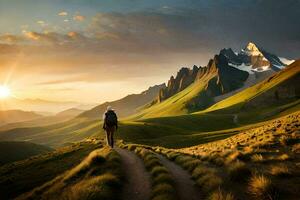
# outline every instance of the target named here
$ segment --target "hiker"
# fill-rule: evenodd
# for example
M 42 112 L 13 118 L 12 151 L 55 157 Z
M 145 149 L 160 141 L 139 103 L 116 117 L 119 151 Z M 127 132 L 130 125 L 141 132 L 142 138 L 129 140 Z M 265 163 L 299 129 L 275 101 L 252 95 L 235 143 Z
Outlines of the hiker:
M 106 134 L 107 143 L 112 149 L 114 145 L 114 141 L 113 137 L 114 133 L 118 128 L 118 121 L 117 116 L 115 112 L 112 108 L 111 106 L 108 106 L 106 111 L 103 116 L 103 128 L 106 132 L 107 136 Z

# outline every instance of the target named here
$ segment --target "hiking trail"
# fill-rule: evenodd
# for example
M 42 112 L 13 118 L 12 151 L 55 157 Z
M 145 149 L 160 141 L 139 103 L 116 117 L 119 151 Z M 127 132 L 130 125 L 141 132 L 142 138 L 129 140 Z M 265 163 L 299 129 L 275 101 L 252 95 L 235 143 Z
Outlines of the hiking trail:
M 150 177 L 146 170 L 143 162 L 137 155 L 132 152 L 116 147 L 115 149 L 119 154 L 121 157 L 124 172 L 125 172 L 126 181 L 124 185 L 122 197 L 123 200 L 149 200 L 151 195 L 151 182 Z
M 178 199 L 181 200 L 197 200 L 201 199 L 200 189 L 196 186 L 194 182 L 191 178 L 187 171 L 186 171 L 182 168 L 176 164 L 170 161 L 162 155 L 156 154 L 158 158 L 159 158 L 161 162 L 170 172 L 174 180 L 176 189 L 178 195 Z

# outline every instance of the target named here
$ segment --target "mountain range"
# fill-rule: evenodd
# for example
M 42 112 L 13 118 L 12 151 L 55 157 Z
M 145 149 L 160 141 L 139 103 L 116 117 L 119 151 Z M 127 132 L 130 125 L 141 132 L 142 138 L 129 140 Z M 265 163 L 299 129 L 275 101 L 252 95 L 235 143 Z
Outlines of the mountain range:
M 162 84 L 151 87 L 140 94 L 133 94 L 112 102 L 107 102 L 81 113 L 73 119 L 59 123 L 41 126 L 32 124 L 28 127 L 24 126 L 14 126 L 10 129 L 6 129 L 0 132 L 0 140 L 24 140 L 53 147 L 58 147 L 90 137 L 102 135 L 101 123 L 102 115 L 109 104 L 116 110 L 120 119 L 120 130 L 121 134 L 116 137 L 129 141 L 148 144 L 172 145 L 184 138 L 185 142 L 179 144 L 194 144 L 202 138 L 202 134 L 216 134 L 222 137 L 218 131 L 235 128 L 277 117 L 283 113 L 289 113 L 299 109 L 299 85 L 300 61 L 298 60 L 287 66 L 281 60 L 281 70 L 278 66 L 274 71 L 275 61 L 284 59 L 259 49 L 250 42 L 245 48 L 238 53 L 229 50 L 222 50 L 210 60 L 206 66 L 201 67 L 195 66 L 191 69 L 185 67 L 179 70 L 176 76 L 172 76 L 167 84 Z M 241 62 L 235 58 L 246 59 Z M 234 56 L 227 53 L 233 52 Z M 201 132 L 194 136 L 195 132 Z
M 132 94 L 118 100 L 101 104 L 85 111 L 76 107 L 69 108 L 54 115 L 45 117 L 32 112 L 20 111 L 0 111 L 0 123 L 6 123 L 12 119 L 15 123 L 0 126 L 0 199 L 135 199 L 136 189 L 148 182 L 149 188 L 140 199 L 144 199 L 148 192 L 148 199 L 174 199 L 177 194 L 182 199 L 187 197 L 186 191 L 192 191 L 189 199 L 198 199 L 200 195 L 205 199 L 297 199 L 299 195 L 299 182 L 297 166 L 299 162 L 300 92 L 300 60 L 291 61 L 281 58 L 258 47 L 252 42 L 239 52 L 235 52 L 231 49 L 223 49 L 209 60 L 206 66 L 183 67 L 164 84 L 155 85 L 138 94 Z M 102 116 L 108 106 L 113 106 L 119 117 L 119 129 L 115 132 L 116 144 L 114 148 L 106 147 L 105 132 L 102 128 Z M 16 121 L 32 118 L 33 120 L 22 122 Z M 134 195 L 127 195 L 130 190 Z
M 96 105 L 94 104 L 84 104 L 76 102 L 70 101 L 52 101 L 41 99 L 27 99 L 11 98 L 6 100 L 4 99 L 0 100 L 1 108 L 3 110 L 16 110 L 33 111 L 37 113 L 39 113 L 43 115 L 53 115 L 56 113 L 61 112 L 68 109 L 75 108 L 85 110 L 90 109 Z
M 15 123 L 24 121 L 28 121 L 37 119 L 43 117 L 43 116 L 38 114 L 34 112 L 31 112 L 19 110 L 7 110 L 5 111 L 0 111 L 0 126 L 4 124 L 11 123 Z
M 118 114 L 119 117 L 123 117 L 128 116 L 137 112 L 139 108 L 148 104 L 150 104 L 157 95 L 160 89 L 166 88 L 166 84 L 159 84 L 161 85 L 156 85 L 148 88 L 148 89 L 144 91 L 139 94 L 132 94 L 118 100 L 110 102 L 106 102 L 98 106 L 79 115 L 79 117 L 85 118 L 96 119 L 102 118 L 102 114 L 106 111 L 107 106 L 112 106 L 114 110 L 115 109 Z

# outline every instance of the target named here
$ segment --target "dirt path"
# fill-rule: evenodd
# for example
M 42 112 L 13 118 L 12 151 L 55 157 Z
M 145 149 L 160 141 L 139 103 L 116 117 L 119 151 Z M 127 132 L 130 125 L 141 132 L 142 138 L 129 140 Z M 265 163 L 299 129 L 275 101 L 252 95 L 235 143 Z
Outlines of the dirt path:
M 201 199 L 200 190 L 197 186 L 195 186 L 189 174 L 183 169 L 179 166 L 172 162 L 168 160 L 164 157 L 160 155 L 157 155 L 163 165 L 168 168 L 175 182 L 176 189 L 178 193 L 179 200 L 197 200 Z
M 146 171 L 146 170 L 142 161 L 138 156 L 131 152 L 130 151 L 119 148 L 115 148 L 116 151 L 120 154 L 122 161 L 125 174 L 127 180 L 125 183 L 123 190 L 122 199 L 125 200 L 149 200 L 150 198 L 151 192 L 151 188 L 150 177 Z

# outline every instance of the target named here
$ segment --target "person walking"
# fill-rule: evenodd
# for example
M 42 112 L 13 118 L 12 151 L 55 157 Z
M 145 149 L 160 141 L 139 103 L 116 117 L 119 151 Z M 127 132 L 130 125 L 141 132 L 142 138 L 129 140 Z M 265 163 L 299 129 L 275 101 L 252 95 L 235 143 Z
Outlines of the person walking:
M 111 106 L 108 106 L 106 111 L 103 116 L 103 128 L 106 132 L 106 136 L 107 144 L 108 145 L 112 148 L 114 147 L 114 132 L 117 131 L 118 127 L 118 120 L 117 115 L 114 110 L 113 110 Z

